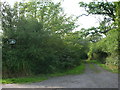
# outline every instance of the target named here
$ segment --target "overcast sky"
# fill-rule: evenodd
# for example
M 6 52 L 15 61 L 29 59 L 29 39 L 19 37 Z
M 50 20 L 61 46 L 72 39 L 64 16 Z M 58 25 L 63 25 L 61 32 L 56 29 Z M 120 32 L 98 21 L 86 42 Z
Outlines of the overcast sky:
M 72 15 L 78 16 L 84 13 L 85 13 L 84 9 L 79 7 L 79 4 L 77 4 L 81 1 L 87 2 L 88 3 L 94 1 L 92 0 L 53 0 L 55 3 L 61 1 L 62 1 L 62 6 L 64 10 L 64 11 L 68 16 L 72 16 L 70 15 L 74 16 Z M 82 28 L 89 28 L 93 26 L 98 26 L 99 24 L 99 20 L 103 18 L 100 16 L 92 15 L 90 16 L 83 16 L 79 18 L 77 24 L 80 25 L 76 30 L 80 30 Z M 0 0 L 2 1 L 6 1 L 10 3 L 11 6 L 12 4 L 13 6 L 14 2 L 19 1 L 24 1 L 22 0 Z M 114 1 L 118 1 L 116 0 L 108 0 L 107 1 L 111 2 Z M 102 0 L 98 0 L 96 1 L 100 1 Z M 26 0 L 28 1 L 30 0 Z M 93 0 L 95 1 L 97 0 Z

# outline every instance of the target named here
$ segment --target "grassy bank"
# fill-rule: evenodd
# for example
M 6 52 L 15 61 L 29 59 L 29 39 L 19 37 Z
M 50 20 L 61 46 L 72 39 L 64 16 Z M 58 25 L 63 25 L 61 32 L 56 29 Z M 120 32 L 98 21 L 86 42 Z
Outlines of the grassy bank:
M 88 60 L 84 62 L 87 63 L 93 63 L 98 65 L 104 69 L 111 72 L 116 73 L 118 73 L 118 67 L 116 66 L 103 64 L 96 60 Z
M 83 64 L 81 64 L 81 65 L 74 68 L 70 70 L 65 71 L 61 73 L 45 74 L 44 74 L 36 76 L 28 77 L 16 78 L 12 78 L 0 80 L 1 83 L 1 80 L 3 84 L 10 84 L 15 83 L 19 84 L 26 83 L 41 82 L 41 81 L 46 80 L 49 78 L 58 76 L 71 75 L 79 74 L 83 73 L 85 69 L 85 65 Z
M 97 64 L 100 66 L 106 70 L 107 70 L 114 73 L 118 73 L 118 67 L 117 66 L 109 65 L 101 64 Z

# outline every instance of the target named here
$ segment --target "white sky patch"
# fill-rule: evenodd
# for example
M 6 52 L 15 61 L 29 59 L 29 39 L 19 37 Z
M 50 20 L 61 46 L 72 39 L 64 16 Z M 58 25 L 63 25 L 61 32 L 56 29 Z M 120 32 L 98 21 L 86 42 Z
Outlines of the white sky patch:
M 87 3 L 94 1 L 103 1 L 101 0 L 52 0 L 56 3 L 61 1 L 62 2 L 62 6 L 64 10 L 65 13 L 69 16 L 78 16 L 82 14 L 86 13 L 84 9 L 78 6 L 80 5 L 78 3 L 83 1 Z M 89 28 L 93 26 L 97 27 L 98 25 L 99 27 L 99 20 L 97 19 L 101 18 L 102 21 L 102 16 L 92 15 L 90 16 L 83 16 L 78 19 L 77 24 L 80 25 L 77 29 L 76 27 L 76 30 L 80 30 L 82 28 Z M 26 1 L 30 1 L 28 0 L 2 0 L 0 1 L 5 1 L 9 2 L 12 7 L 16 1 L 20 2 L 23 1 L 21 2 Z M 110 2 L 118 1 L 119 0 L 106 0 Z
M 64 12 L 68 14 L 67 15 L 71 16 L 72 15 L 78 16 L 86 13 L 86 12 L 83 7 L 82 9 L 79 5 L 79 1 L 80 2 L 84 0 L 64 0 L 63 4 L 62 2 L 62 7 L 64 8 Z M 76 29 L 76 30 L 80 30 L 82 28 L 89 28 L 93 26 L 99 26 L 99 22 L 97 22 L 97 19 L 95 17 L 91 16 L 83 16 L 79 18 L 77 22 L 78 25 L 81 25 L 77 28 Z M 88 3 L 88 0 L 85 0 L 83 1 Z M 89 0 L 89 2 L 92 2 L 94 0 Z

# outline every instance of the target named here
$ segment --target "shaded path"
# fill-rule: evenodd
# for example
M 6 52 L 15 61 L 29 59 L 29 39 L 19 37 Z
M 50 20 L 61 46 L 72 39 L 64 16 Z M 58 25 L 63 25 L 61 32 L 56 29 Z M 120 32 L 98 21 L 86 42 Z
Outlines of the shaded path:
M 79 75 L 70 75 L 58 77 L 51 78 L 51 79 L 40 82 L 28 84 L 6 84 L 1 86 L 4 88 L 118 88 L 118 74 L 113 73 L 109 72 L 94 64 L 86 64 L 86 69 L 84 73 Z

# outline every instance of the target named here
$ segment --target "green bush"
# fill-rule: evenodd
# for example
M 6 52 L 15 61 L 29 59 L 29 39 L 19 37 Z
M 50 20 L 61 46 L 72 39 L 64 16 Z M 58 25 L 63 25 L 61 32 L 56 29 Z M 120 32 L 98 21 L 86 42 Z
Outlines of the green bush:
M 112 29 L 114 30 L 110 30 L 107 34 L 107 37 L 103 38 L 103 39 L 96 43 L 91 44 L 89 54 L 88 52 L 89 59 L 95 59 L 101 61 L 103 63 L 115 65 L 118 65 L 118 38 L 119 30 L 117 29 Z

